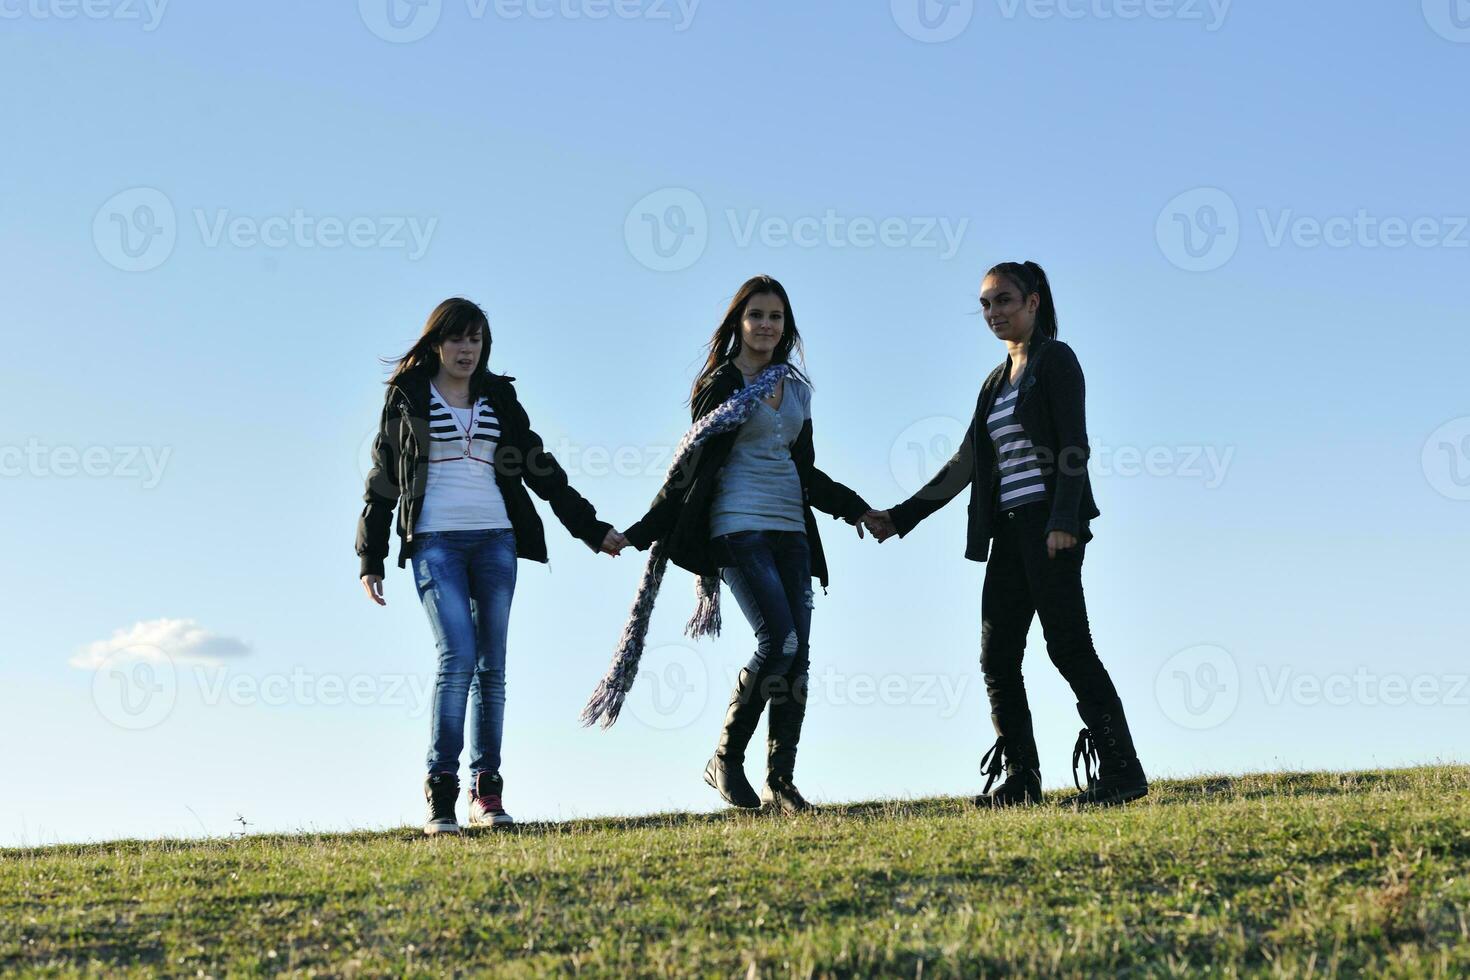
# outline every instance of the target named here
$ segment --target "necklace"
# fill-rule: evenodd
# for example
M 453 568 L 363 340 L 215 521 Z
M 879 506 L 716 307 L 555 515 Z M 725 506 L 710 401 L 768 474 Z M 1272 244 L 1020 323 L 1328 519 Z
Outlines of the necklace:
M 446 406 L 456 427 L 463 432 L 464 440 L 463 457 L 468 459 L 471 455 L 473 438 L 472 433 L 475 426 L 475 420 L 474 413 L 477 402 L 470 405 L 468 410 L 471 414 L 468 427 L 460 422 L 456 409 L 442 393 L 435 387 L 434 392 Z

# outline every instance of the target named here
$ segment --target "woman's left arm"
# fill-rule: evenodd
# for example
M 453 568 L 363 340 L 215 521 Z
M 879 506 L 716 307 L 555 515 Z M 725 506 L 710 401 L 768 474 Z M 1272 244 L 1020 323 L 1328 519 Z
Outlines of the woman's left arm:
M 862 517 L 870 508 L 863 498 L 850 488 L 832 479 L 815 465 L 812 420 L 807 418 L 798 437 L 791 450 L 792 457 L 803 477 L 808 493 L 808 504 L 817 509 L 853 524 L 858 524 Z
M 531 427 L 528 415 L 512 388 L 507 384 L 510 394 L 508 410 L 515 415 L 514 431 L 520 436 L 515 447 L 521 454 L 520 475 L 527 486 L 550 505 L 555 515 L 573 536 L 583 541 L 594 551 L 600 551 L 612 525 L 597 518 L 595 508 L 571 486 L 566 473 L 552 454 L 545 449 L 541 438 Z
M 1087 468 L 1090 452 L 1085 419 L 1085 381 L 1079 362 L 1071 347 L 1059 341 L 1051 341 L 1052 350 L 1046 351 L 1047 363 L 1045 389 L 1057 437 L 1058 457 L 1055 462 L 1056 490 L 1046 532 L 1060 531 L 1077 537 L 1081 535 L 1080 507 L 1087 480 Z

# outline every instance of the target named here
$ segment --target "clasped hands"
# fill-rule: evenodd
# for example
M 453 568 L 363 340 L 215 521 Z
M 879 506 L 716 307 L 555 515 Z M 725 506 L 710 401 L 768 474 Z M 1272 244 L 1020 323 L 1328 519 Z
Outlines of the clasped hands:
M 856 526 L 859 539 L 863 536 L 864 527 L 879 544 L 898 534 L 889 510 L 868 509 L 862 516 Z M 1057 552 L 1074 547 L 1077 543 L 1076 536 L 1063 531 L 1050 531 L 1047 536 L 1046 542 L 1048 557 L 1055 559 Z M 615 529 L 609 529 L 600 548 L 602 553 L 617 557 L 622 549 L 630 545 L 629 540 L 620 532 Z
M 862 524 L 880 544 L 897 533 L 890 511 L 882 511 L 869 509 L 861 518 Z M 1077 543 L 1077 537 L 1067 532 L 1055 530 L 1047 534 L 1046 545 L 1049 558 L 1055 558 L 1058 552 L 1075 547 Z

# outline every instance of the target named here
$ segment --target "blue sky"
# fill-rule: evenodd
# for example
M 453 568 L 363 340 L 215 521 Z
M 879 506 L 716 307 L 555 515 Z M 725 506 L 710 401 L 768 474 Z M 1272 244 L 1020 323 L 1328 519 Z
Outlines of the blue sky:
M 366 446 L 381 397 L 379 357 L 404 350 L 439 299 L 463 293 L 486 306 L 496 336 L 491 367 L 514 375 L 535 425 L 603 516 L 623 528 L 642 515 L 688 417 L 683 402 L 704 342 L 738 283 L 760 271 L 784 280 L 808 349 L 819 465 L 881 507 L 900 501 L 946 456 L 1000 350 L 976 315 L 979 278 L 997 260 L 1035 258 L 1053 276 L 1062 330 L 1086 369 L 1099 518 L 1084 572 L 1095 638 L 1126 702 L 1146 767 L 1155 775 L 1463 761 L 1470 708 L 1464 625 L 1470 482 L 1468 145 L 1459 102 L 1470 67 L 1470 6 L 1459 0 L 1387 5 L 1103 0 L 850 3 L 501 0 L 306 4 L 1 0 L 0 305 L 9 411 L 0 432 L 9 560 L 0 565 L 3 654 L 0 844 L 418 822 L 433 646 L 407 572 L 390 569 L 385 610 L 363 597 L 351 548 Z M 644 559 L 594 557 L 543 509 L 553 565 L 522 564 L 510 633 L 506 804 L 519 819 L 715 807 L 700 779 L 732 677 L 754 642 L 737 619 L 717 641 L 684 641 L 691 579 L 672 571 L 654 617 L 646 668 L 625 718 L 610 732 L 581 730 L 575 718 L 611 655 Z M 978 757 L 992 740 L 978 667 L 980 566 L 962 560 L 964 506 L 953 503 L 904 540 L 879 546 L 824 518 L 833 585 L 817 599 L 812 642 L 815 690 L 797 775 L 816 801 L 976 791 Z M 1047 786 L 1062 786 L 1079 720 L 1034 628 L 1027 670 Z

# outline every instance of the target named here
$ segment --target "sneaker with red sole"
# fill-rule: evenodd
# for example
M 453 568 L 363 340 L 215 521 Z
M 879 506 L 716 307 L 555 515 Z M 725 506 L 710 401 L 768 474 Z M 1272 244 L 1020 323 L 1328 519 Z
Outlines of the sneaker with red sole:
M 468 791 L 469 813 L 469 826 L 509 827 L 515 822 L 503 807 L 503 780 L 499 773 L 485 773 L 476 774 L 473 785 Z

